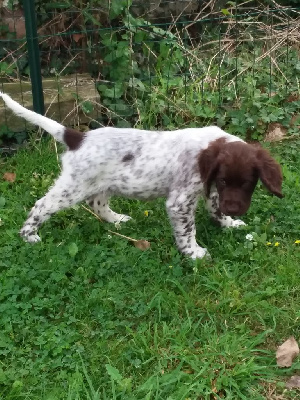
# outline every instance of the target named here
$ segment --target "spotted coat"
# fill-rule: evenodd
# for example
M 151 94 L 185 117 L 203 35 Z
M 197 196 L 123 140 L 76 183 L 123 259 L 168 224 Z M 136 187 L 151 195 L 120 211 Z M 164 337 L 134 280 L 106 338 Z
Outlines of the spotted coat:
M 84 200 L 102 219 L 112 223 L 128 221 L 130 216 L 115 213 L 109 206 L 109 198 L 114 195 L 143 200 L 165 197 L 167 210 L 174 232 L 175 240 L 180 251 L 193 258 L 202 258 L 207 254 L 207 250 L 199 246 L 196 241 L 195 213 L 199 196 L 205 194 L 205 183 L 199 167 L 199 158 L 204 150 L 221 138 L 227 143 L 243 141 L 237 137 L 229 134 L 217 127 L 191 128 L 166 132 L 149 131 L 127 128 L 106 127 L 82 133 L 66 128 L 57 122 L 26 109 L 5 94 L 0 93 L 7 106 L 18 115 L 48 131 L 57 140 L 67 145 L 68 149 L 62 156 L 62 172 L 48 193 L 36 202 L 20 232 L 22 237 L 29 242 L 38 242 L 40 238 L 37 233 L 39 227 L 54 213 Z M 226 228 L 244 225 L 241 220 L 235 220 L 220 211 L 217 187 L 213 186 L 207 197 L 207 207 L 213 218 Z

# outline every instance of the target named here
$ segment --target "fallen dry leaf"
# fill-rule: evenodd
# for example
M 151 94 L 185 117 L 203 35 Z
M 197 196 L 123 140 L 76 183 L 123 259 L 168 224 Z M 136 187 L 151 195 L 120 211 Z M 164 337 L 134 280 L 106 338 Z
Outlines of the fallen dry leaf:
M 278 347 L 276 353 L 277 365 L 280 367 L 289 367 L 291 366 L 294 359 L 299 353 L 299 347 L 294 337 L 291 337 L 285 341 L 282 345 Z
M 7 172 L 3 174 L 3 179 L 9 182 L 14 182 L 16 178 L 16 174 L 14 173 Z
M 299 388 L 300 388 L 300 376 L 296 375 L 294 376 L 293 376 L 286 382 L 286 386 L 288 389 Z
M 149 249 L 151 245 L 149 244 L 151 243 L 146 240 L 134 240 L 133 243 L 135 247 L 143 251 L 145 251 Z
M 183 369 L 182 372 L 188 374 L 194 374 L 194 370 L 190 369 Z
M 278 141 L 282 140 L 286 136 L 287 130 L 282 124 L 278 123 L 270 123 L 268 127 L 268 131 L 265 137 L 265 141 L 272 142 Z
M 290 126 L 294 127 L 297 123 L 297 127 L 299 127 L 300 118 L 300 114 L 298 113 L 297 113 L 293 115 L 290 121 Z
M 85 34 L 75 33 L 72 35 L 75 42 L 78 43 L 80 39 L 81 39 L 85 36 L 83 35 Z
M 292 94 L 291 93 L 287 99 L 287 102 L 291 102 L 298 101 L 299 99 L 299 95 L 295 93 Z

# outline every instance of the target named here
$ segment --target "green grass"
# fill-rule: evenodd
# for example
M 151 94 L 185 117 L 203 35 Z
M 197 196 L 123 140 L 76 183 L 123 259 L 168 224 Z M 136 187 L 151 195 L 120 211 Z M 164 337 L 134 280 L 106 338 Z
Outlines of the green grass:
M 197 237 L 200 244 L 208 248 L 213 258 L 211 262 L 190 260 L 179 254 L 174 243 L 163 200 L 145 203 L 120 199 L 113 199 L 114 210 L 131 214 L 134 220 L 121 226 L 120 234 L 151 241 L 151 250 L 142 252 L 123 239 L 109 234 L 108 229 L 116 230 L 114 226 L 98 221 L 79 206 L 54 215 L 41 229 L 42 243 L 34 245 L 24 243 L 17 234 L 35 200 L 43 195 L 59 171 L 52 141 L 45 141 L 35 146 L 29 146 L 10 158 L 1 160 L 2 171 L 16 172 L 16 180 L 13 184 L 0 180 L 1 201 L 0 252 L 0 399 L 58 400 L 101 399 L 155 399 L 159 400 L 200 399 L 256 399 L 296 399 L 296 391 L 285 392 L 283 383 L 289 376 L 299 373 L 300 361 L 296 361 L 292 368 L 283 370 L 276 367 L 275 352 L 277 345 L 290 336 L 300 337 L 299 280 L 300 245 L 293 243 L 300 238 L 299 227 L 300 159 L 298 150 L 300 143 L 288 141 L 271 149 L 283 165 L 285 198 L 281 200 L 271 196 L 260 185 L 256 190 L 251 207 L 244 219 L 248 226 L 238 230 L 222 230 L 211 223 L 201 202 L 197 214 Z M 254 232 L 255 242 L 245 240 L 246 234 Z

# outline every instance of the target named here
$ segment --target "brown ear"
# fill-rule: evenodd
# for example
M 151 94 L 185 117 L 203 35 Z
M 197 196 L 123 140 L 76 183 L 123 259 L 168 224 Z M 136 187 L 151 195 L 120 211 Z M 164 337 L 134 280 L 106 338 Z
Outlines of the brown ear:
M 205 193 L 207 197 L 209 196 L 212 183 L 217 173 L 219 166 L 219 162 L 218 157 L 220 153 L 222 145 L 224 145 L 224 142 L 223 138 L 215 141 L 210 144 L 207 149 L 202 151 L 199 156 L 199 165 L 201 177 L 204 183 Z
M 269 152 L 264 149 L 259 149 L 257 152 L 258 166 L 259 172 L 259 176 L 261 180 L 264 185 L 269 191 L 275 195 L 280 198 L 284 197 L 281 191 L 282 187 L 282 180 L 283 180 L 281 168 L 279 164 L 270 156 Z

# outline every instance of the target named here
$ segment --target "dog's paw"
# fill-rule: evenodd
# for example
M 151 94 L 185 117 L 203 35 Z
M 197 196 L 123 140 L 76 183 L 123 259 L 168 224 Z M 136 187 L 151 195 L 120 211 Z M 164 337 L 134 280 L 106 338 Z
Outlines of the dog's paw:
M 41 241 L 41 237 L 40 239 L 39 235 L 35 234 L 28 234 L 21 231 L 20 234 L 24 241 L 28 242 L 29 243 L 37 243 Z
M 211 257 L 206 248 L 203 248 L 199 246 L 197 246 L 190 255 L 191 258 L 194 259 L 201 259 L 205 257 L 210 258 L 212 258 Z
M 126 222 L 132 219 L 130 216 L 126 215 L 119 214 L 118 219 L 118 220 L 114 222 L 120 222 L 118 223 L 125 222 Z
M 41 241 L 41 238 L 38 236 L 40 235 L 34 234 L 31 235 L 26 238 L 27 239 L 23 238 L 29 243 L 37 243 Z
M 246 226 L 246 224 L 241 220 L 235 220 L 232 218 L 228 216 L 224 216 L 220 221 L 221 227 L 228 228 L 234 228 L 242 226 Z
M 246 222 L 245 224 L 242 220 L 232 220 L 232 227 L 235 227 L 246 226 Z
M 41 241 L 40 237 L 34 232 L 31 226 L 27 225 L 25 225 L 20 231 L 20 235 L 24 240 L 25 241 L 29 243 L 36 243 Z
M 132 219 L 130 216 L 125 215 L 116 213 L 111 211 L 111 212 L 107 213 L 109 212 L 103 213 L 102 211 L 101 215 L 99 212 L 100 218 L 101 218 L 105 221 L 110 223 L 119 224 L 125 222 L 126 222 Z

